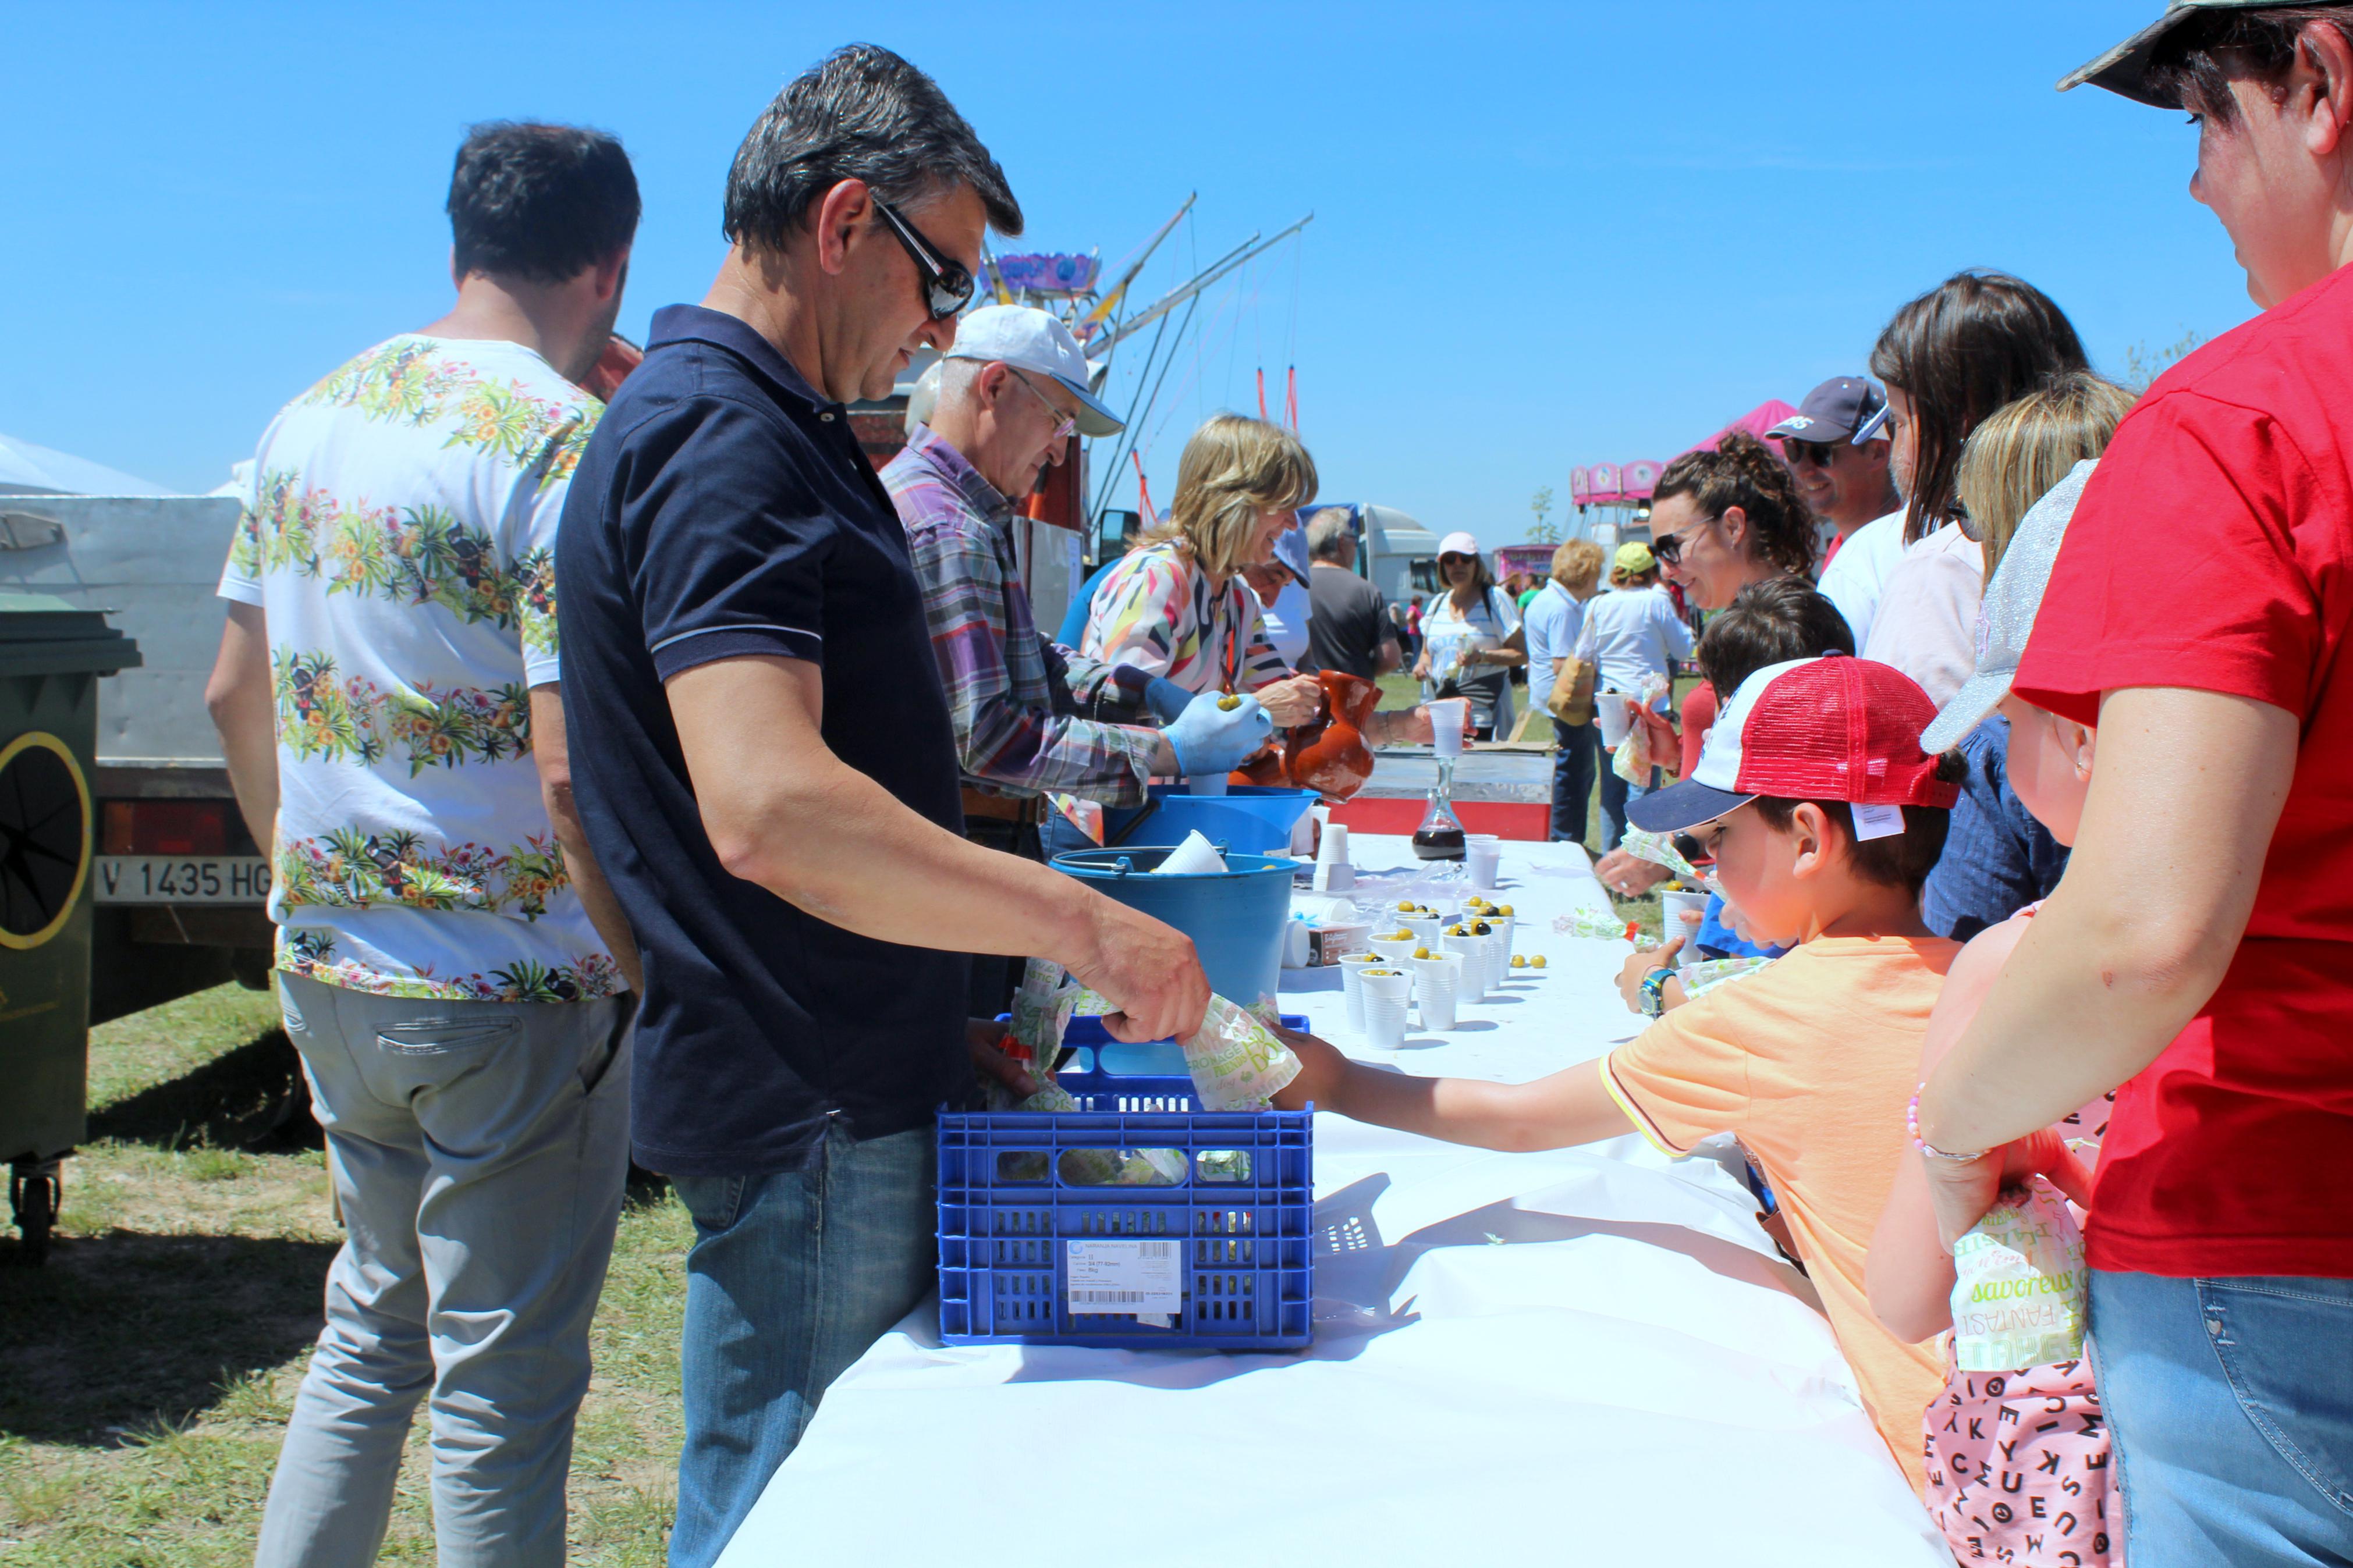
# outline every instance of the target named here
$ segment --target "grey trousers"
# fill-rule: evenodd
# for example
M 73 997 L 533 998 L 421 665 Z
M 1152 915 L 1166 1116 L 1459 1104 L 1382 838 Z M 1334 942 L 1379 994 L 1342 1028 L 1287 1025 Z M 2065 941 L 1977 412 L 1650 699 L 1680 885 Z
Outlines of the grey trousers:
M 302 1383 L 269 1494 L 256 1560 L 261 1568 L 372 1563 L 385 1534 L 401 1456 L 417 1404 L 427 1402 L 431 1435 L 431 1490 L 440 1568 L 561 1564 L 565 1553 L 567 1479 L 575 1416 L 590 1375 L 587 1332 L 609 1259 L 628 1166 L 630 999 L 513 1005 L 381 997 L 280 973 L 284 1023 L 304 1062 L 347 1235 L 326 1280 L 324 1328 Z

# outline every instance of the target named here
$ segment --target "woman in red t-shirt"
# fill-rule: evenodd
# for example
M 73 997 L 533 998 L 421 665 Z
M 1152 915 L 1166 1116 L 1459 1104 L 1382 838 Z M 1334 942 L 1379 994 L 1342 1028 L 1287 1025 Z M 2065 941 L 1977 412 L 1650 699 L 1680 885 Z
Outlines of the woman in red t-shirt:
M 2089 1225 L 2092 1342 L 2126 1499 L 2126 1557 L 2134 1566 L 2345 1563 L 2353 1557 L 2353 235 L 2340 224 L 2353 190 L 2353 8 L 2316 20 L 2309 9 L 2174 9 L 2153 50 L 2120 48 L 2074 78 L 2189 109 L 2201 132 L 2194 193 L 2227 226 L 2263 315 L 2189 357 L 2158 382 L 2123 424 L 2077 509 L 2014 686 L 2022 700 L 2098 731 L 2099 757 L 2069 870 L 1919 1100 L 1918 1132 L 1947 1245 L 1989 1207 L 2000 1173 L 1980 1156 L 2120 1085 Z

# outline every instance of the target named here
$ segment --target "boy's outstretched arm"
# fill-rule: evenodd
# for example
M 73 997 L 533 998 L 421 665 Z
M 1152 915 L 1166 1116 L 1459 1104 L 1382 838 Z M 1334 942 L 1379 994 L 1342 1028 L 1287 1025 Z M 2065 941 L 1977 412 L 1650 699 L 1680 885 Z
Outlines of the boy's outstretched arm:
M 1422 1077 L 1385 1071 L 1350 1061 L 1327 1041 L 1277 1027 L 1274 1031 L 1302 1060 L 1303 1072 L 1273 1100 L 1277 1107 L 1295 1110 L 1309 1102 L 1356 1120 L 1462 1144 L 1514 1152 L 1563 1148 L 1615 1137 L 1635 1129 L 1608 1092 L 1598 1063 L 1586 1063 L 1525 1084 L 1507 1085 L 1472 1079 Z

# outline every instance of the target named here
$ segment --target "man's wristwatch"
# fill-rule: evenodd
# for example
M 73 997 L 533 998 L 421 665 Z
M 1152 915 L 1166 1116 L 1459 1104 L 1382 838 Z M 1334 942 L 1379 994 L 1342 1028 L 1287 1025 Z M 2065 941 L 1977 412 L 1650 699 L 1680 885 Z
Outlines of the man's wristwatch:
M 1660 1018 L 1665 1011 L 1663 987 L 1675 973 L 1672 969 L 1664 966 L 1649 971 L 1639 984 L 1640 1011 L 1643 1016 L 1652 1019 Z

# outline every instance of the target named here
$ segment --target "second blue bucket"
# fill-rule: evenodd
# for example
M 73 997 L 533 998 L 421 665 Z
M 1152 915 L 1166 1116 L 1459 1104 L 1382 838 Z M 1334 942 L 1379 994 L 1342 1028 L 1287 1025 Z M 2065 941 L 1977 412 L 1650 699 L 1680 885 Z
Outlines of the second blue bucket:
M 1283 929 L 1288 919 L 1294 863 L 1288 859 L 1242 853 L 1227 853 L 1225 873 L 1153 875 L 1169 847 L 1089 849 L 1057 855 L 1050 865 L 1082 880 L 1092 889 L 1177 929 L 1192 939 L 1212 991 L 1244 1006 L 1278 993 Z

